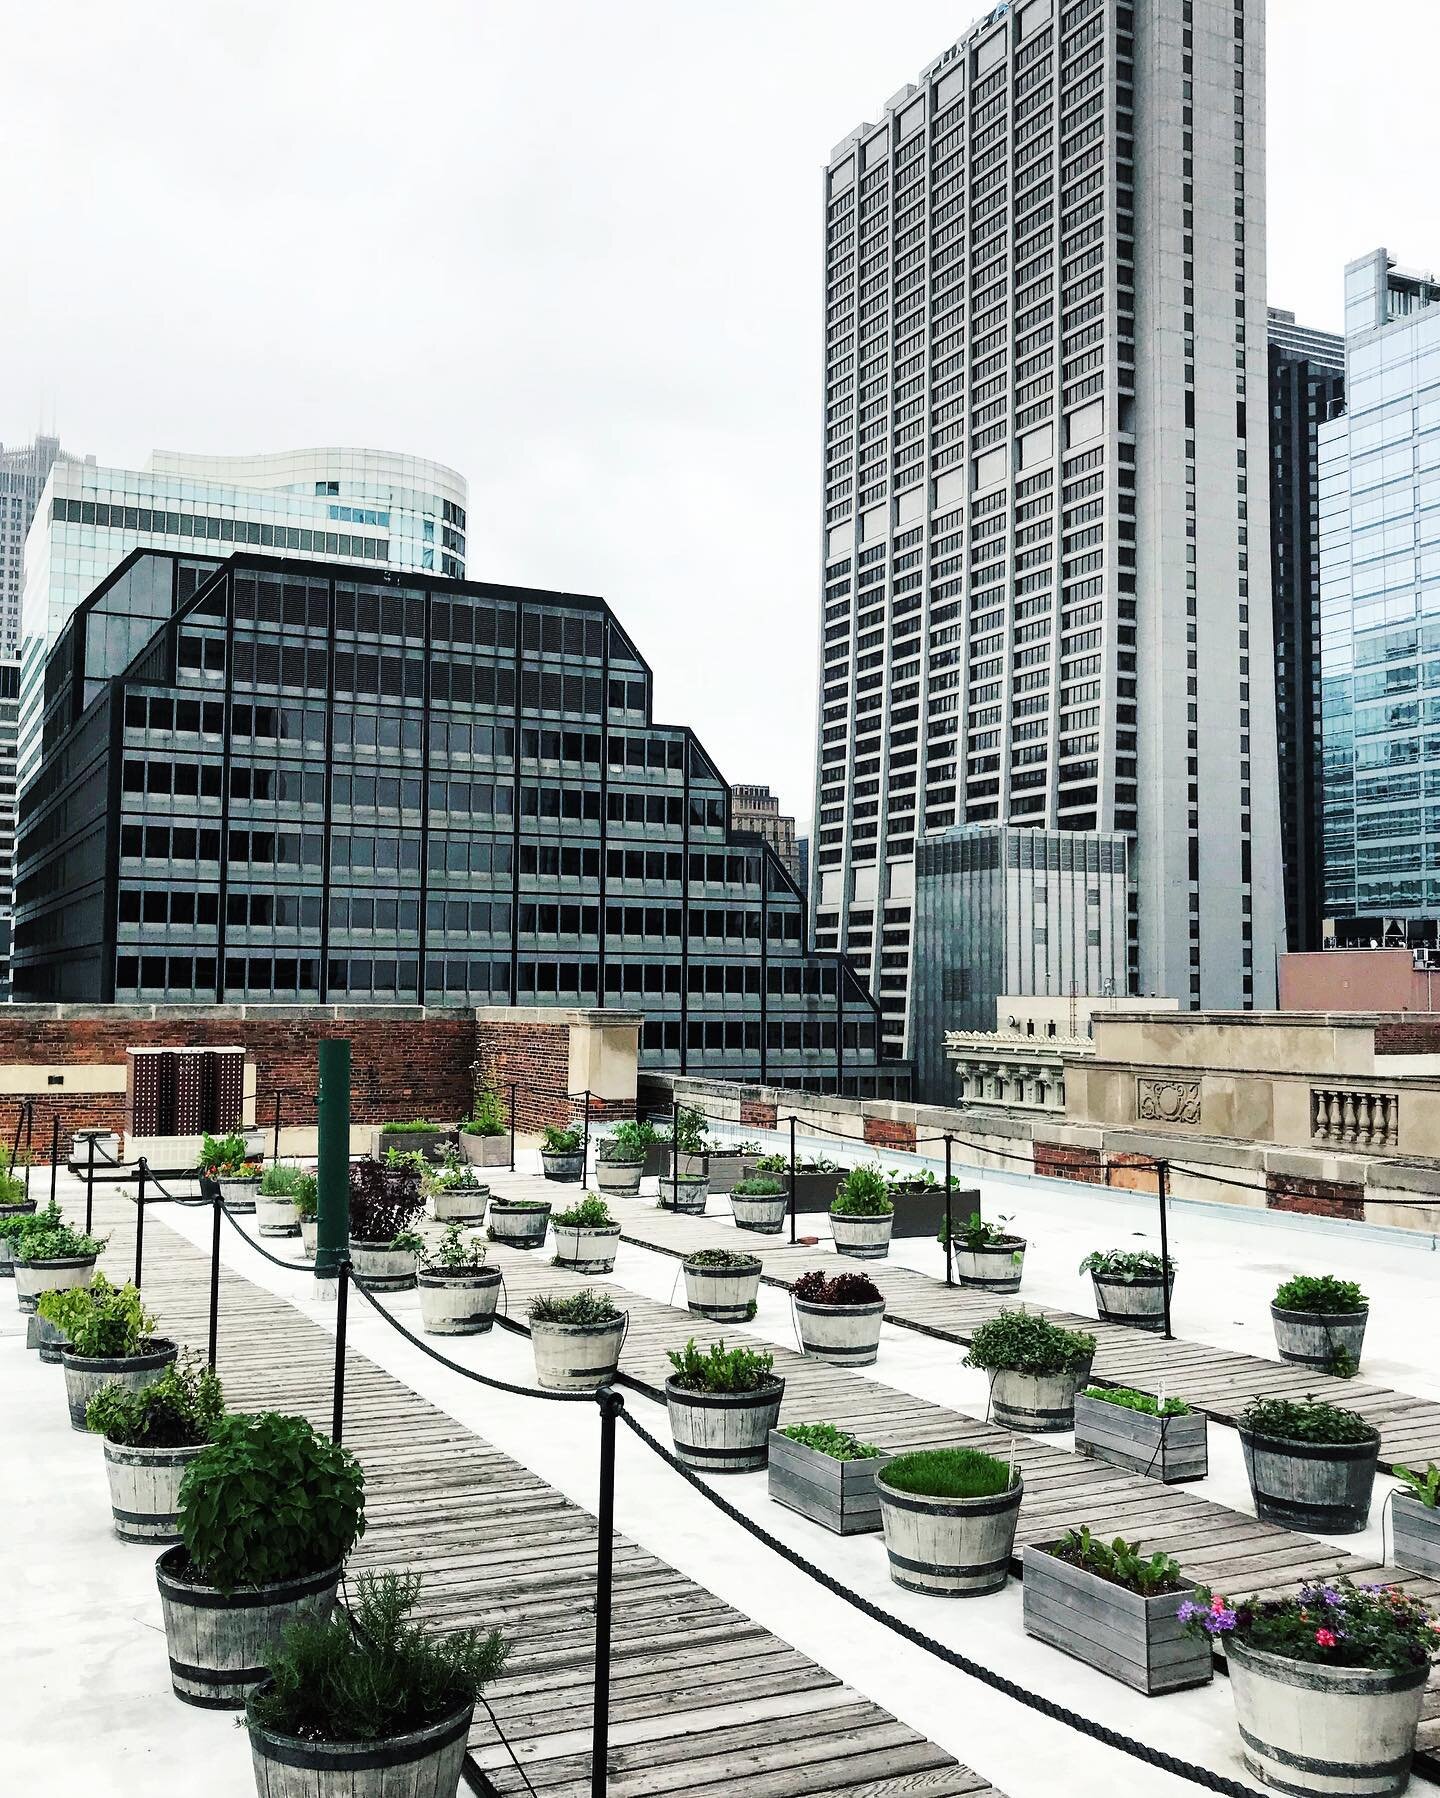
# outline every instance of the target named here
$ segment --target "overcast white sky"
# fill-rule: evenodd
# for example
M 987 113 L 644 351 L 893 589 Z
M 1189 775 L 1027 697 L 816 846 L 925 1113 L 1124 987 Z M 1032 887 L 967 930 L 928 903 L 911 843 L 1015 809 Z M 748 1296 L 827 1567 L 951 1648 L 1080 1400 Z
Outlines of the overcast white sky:
M 658 716 L 694 725 L 730 779 L 769 781 L 802 819 L 810 813 L 819 493 L 820 171 L 831 146 L 953 41 L 984 7 L 921 0 L 165 0 L 0 0 L 0 440 L 55 427 L 69 449 L 137 466 L 154 446 L 233 453 L 329 442 L 406 449 L 450 462 L 469 478 L 472 576 L 605 594 L 655 667 Z M 1271 0 L 1269 42 L 1270 299 L 1310 323 L 1339 328 L 1343 262 L 1382 243 L 1407 264 L 1440 264 L 1435 98 L 1440 0 Z

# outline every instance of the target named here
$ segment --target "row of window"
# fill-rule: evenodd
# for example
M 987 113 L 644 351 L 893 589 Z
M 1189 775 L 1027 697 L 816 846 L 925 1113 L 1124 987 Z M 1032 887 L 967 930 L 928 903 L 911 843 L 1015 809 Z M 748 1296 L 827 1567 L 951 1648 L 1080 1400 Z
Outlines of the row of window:
M 52 519 L 155 535 L 187 537 L 227 543 L 246 544 L 345 558 L 389 561 L 390 542 L 384 539 L 181 512 L 117 504 L 56 498 L 52 504 Z

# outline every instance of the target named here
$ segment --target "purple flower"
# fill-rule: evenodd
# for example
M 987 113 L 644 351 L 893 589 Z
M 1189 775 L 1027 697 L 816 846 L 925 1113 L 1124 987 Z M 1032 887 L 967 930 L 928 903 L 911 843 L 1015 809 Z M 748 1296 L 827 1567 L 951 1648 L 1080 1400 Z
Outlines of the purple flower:
M 1208 1607 L 1200 1605 L 1188 1599 L 1181 1603 L 1177 1612 L 1177 1619 L 1182 1623 L 1188 1623 L 1200 1616 L 1209 1614 Z
M 1235 1630 L 1237 1619 L 1236 1611 L 1232 1609 L 1215 1609 L 1210 1612 L 1207 1628 L 1212 1635 Z

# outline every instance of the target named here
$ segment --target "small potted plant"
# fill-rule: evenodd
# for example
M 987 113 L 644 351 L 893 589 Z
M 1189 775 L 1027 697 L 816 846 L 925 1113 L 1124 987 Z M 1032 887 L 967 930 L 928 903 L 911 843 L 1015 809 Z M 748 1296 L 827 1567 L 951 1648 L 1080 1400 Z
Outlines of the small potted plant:
M 1398 1566 L 1440 1578 L 1440 1468 L 1432 1461 L 1423 1473 L 1397 1464 L 1391 1469 L 1399 1484 L 1392 1497 L 1393 1557 Z
M 1059 1432 L 1073 1428 L 1076 1392 L 1088 1379 L 1096 1345 L 1094 1335 L 1067 1330 L 1041 1316 L 1020 1310 L 1003 1310 L 976 1328 L 964 1364 L 985 1370 L 991 1375 L 991 1418 L 1000 1426 L 1035 1433 Z
M 1090 1272 L 1099 1320 L 1154 1332 L 1163 1332 L 1168 1293 L 1173 1293 L 1176 1266 L 1172 1257 L 1165 1263 L 1163 1274 L 1160 1256 L 1149 1251 L 1093 1251 L 1080 1263 L 1079 1272 Z
M 35 1313 L 40 1295 L 46 1292 L 82 1286 L 89 1282 L 106 1241 L 71 1228 L 63 1220 L 58 1204 L 53 1203 L 23 1221 L 12 1241 L 15 1288 L 19 1309 L 25 1313 Z M 14 1231 L 14 1223 L 3 1226 Z
M 1271 1312 L 1277 1349 L 1281 1360 L 1342 1378 L 1350 1377 L 1359 1369 L 1368 1314 L 1368 1301 L 1358 1284 L 1329 1276 L 1295 1276 L 1280 1284 L 1272 1301 Z
M 468 1628 L 439 1635 L 410 1620 L 421 1589 L 420 1575 L 361 1574 L 356 1582 L 356 1598 L 349 1616 L 307 1617 L 292 1625 L 264 1660 L 268 1676 L 247 1700 L 246 1717 L 258 1792 L 265 1798 L 302 1790 L 312 1798 L 380 1798 L 399 1791 L 450 1798 L 459 1787 L 477 1697 L 503 1667 L 508 1646 L 498 1633 Z
M 166 1544 L 178 1541 L 179 1488 L 186 1469 L 212 1439 L 224 1409 L 222 1385 L 212 1370 L 186 1362 L 169 1364 L 155 1381 L 138 1389 L 114 1383 L 103 1387 L 88 1402 L 85 1427 L 102 1437 L 115 1534 L 121 1541 Z
M 724 1322 L 747 1321 L 755 1316 L 763 1263 L 756 1256 L 723 1249 L 704 1249 L 686 1256 L 682 1264 L 689 1310 L 710 1320 Z
M 500 1270 L 486 1266 L 484 1241 L 476 1235 L 465 1240 L 459 1222 L 448 1224 L 438 1245 L 425 1251 L 418 1277 L 422 1329 L 428 1334 L 465 1335 L 482 1333 L 491 1329 L 497 1305 L 501 1279 Z
M 307 1177 L 301 1169 L 289 1164 L 275 1163 L 264 1169 L 257 1192 L 255 1208 L 257 1234 L 263 1237 L 280 1238 L 297 1236 L 300 1232 L 300 1219 L 293 1200 L 296 1190 Z
M 547 1125 L 542 1130 L 541 1158 L 545 1179 L 559 1182 L 574 1183 L 583 1181 L 585 1169 L 584 1137 L 581 1130 Z
M 722 1338 L 702 1354 L 692 1337 L 683 1350 L 668 1352 L 673 1372 L 664 1385 L 676 1455 L 688 1466 L 707 1473 L 752 1471 L 766 1466 L 769 1435 L 777 1423 L 786 1382 L 773 1373 L 773 1355 L 745 1347 L 727 1349 Z
M 383 1291 L 409 1290 L 417 1285 L 417 1258 L 423 1244 L 412 1228 L 425 1209 L 419 1174 L 409 1162 L 393 1163 L 364 1158 L 351 1165 L 349 1183 L 349 1250 L 353 1274 L 372 1289 Z
M 828 1210 L 839 1188 L 841 1171 L 837 1163 L 824 1156 L 805 1158 L 797 1157 L 794 1170 L 795 1206 L 797 1212 L 823 1212 Z M 773 1178 L 780 1181 L 789 1199 L 791 1164 L 788 1154 L 774 1153 L 742 1161 L 742 1178 L 749 1179 L 756 1176 Z
M 301 1234 L 303 1254 L 313 1260 L 317 1251 L 318 1217 L 318 1179 L 315 1173 L 305 1173 L 297 1183 L 291 1196 Z
M 508 1165 L 510 1157 L 508 1117 L 494 1088 L 487 1083 L 478 1095 L 473 1116 L 460 1125 L 459 1135 L 460 1147 L 469 1163 L 484 1167 L 499 1167 Z
M 214 1426 L 214 1439 L 186 1469 L 179 1492 L 179 1544 L 162 1553 L 156 1567 L 174 1691 L 184 1701 L 211 1709 L 239 1708 L 262 1677 L 263 1660 L 288 1625 L 306 1616 L 329 1617 L 345 1559 L 364 1527 L 364 1478 L 356 1458 L 300 1417 L 265 1413 L 222 1417 Z
M 1396 1794 L 1405 1790 L 1436 1644 L 1435 1620 L 1424 1603 L 1397 1586 L 1356 1587 L 1343 1576 L 1301 1586 L 1294 1597 L 1229 1602 L 1203 1588 L 1180 1609 L 1181 1618 L 1204 1639 L 1222 1641 L 1245 1764 L 1262 1781 L 1283 1791 Z
M 889 1170 L 886 1177 L 890 1196 L 895 1204 L 893 1240 L 935 1238 L 944 1230 L 946 1216 L 946 1190 L 944 1182 L 929 1167 L 904 1171 Z M 962 1190 L 958 1175 L 950 1177 L 951 1218 L 965 1216 L 978 1209 L 980 1194 L 978 1189 Z
M 1161 1398 L 1133 1389 L 1092 1386 L 1075 1398 L 1075 1452 L 1097 1458 L 1167 1485 L 1205 1478 L 1208 1472 L 1208 1419 L 1178 1398 Z
M 847 1173 L 830 1206 L 831 1231 L 837 1253 L 853 1258 L 878 1259 L 887 1257 L 893 1221 L 894 1207 L 883 1172 L 878 1167 L 858 1166 Z
M 436 1221 L 447 1224 L 457 1222 L 480 1226 L 484 1221 L 491 1189 L 478 1178 L 471 1163 L 452 1145 L 442 1147 L 438 1163 L 428 1168 L 421 1184 L 430 1197 Z
M 1379 1431 L 1360 1414 L 1309 1398 L 1299 1400 L 1256 1398 L 1242 1412 L 1237 1426 L 1257 1517 L 1284 1527 L 1323 1535 L 1360 1533 L 1367 1525 L 1379 1450 Z
M 884 1297 L 869 1278 L 859 1273 L 842 1273 L 828 1279 L 822 1271 L 811 1271 L 797 1278 L 790 1289 L 797 1331 L 805 1356 L 824 1361 L 852 1367 L 872 1365 L 877 1359 L 884 1312 Z
M 710 1147 L 707 1121 L 703 1113 L 694 1107 L 680 1106 L 669 1131 L 660 1131 L 660 1178 L 667 1183 L 678 1173 L 682 1180 L 687 1176 L 708 1179 Z M 671 1151 L 678 1151 L 677 1159 Z
M 634 1197 L 638 1192 L 646 1164 L 647 1150 L 659 1139 L 652 1126 L 642 1121 L 627 1120 L 617 1124 L 611 1131 L 597 1140 L 596 1183 L 601 1193 Z
M 179 1349 L 174 1342 L 154 1335 L 156 1318 L 144 1309 L 138 1289 L 131 1284 L 116 1288 L 100 1273 L 89 1286 L 48 1292 L 39 1301 L 40 1314 L 60 1331 L 67 1342 L 61 1353 L 70 1418 L 73 1429 L 85 1431 L 87 1405 L 98 1392 L 111 1385 L 137 1391 L 154 1382 L 176 1359 Z
M 1015 1467 L 970 1447 L 942 1447 L 895 1455 L 875 1477 L 891 1581 L 909 1590 L 949 1597 L 979 1596 L 1001 1590 L 1006 1585 L 1024 1484 Z
M 446 1127 L 418 1117 L 412 1120 L 387 1122 L 371 1133 L 370 1152 L 375 1159 L 381 1159 L 393 1149 L 431 1159 L 438 1151 L 447 1133 Z
M 564 1210 L 552 1213 L 551 1220 L 555 1243 L 555 1266 L 588 1274 L 607 1273 L 613 1269 L 621 1231 L 620 1225 L 610 1214 L 603 1198 L 596 1196 L 587 1196 Z
M 541 1294 L 529 1301 L 528 1316 L 538 1385 L 548 1390 L 593 1390 L 614 1378 L 628 1325 L 628 1314 L 617 1307 L 608 1293 L 587 1288 L 572 1294 Z
M 1008 1228 L 1010 1219 L 1002 1217 L 992 1224 L 975 1211 L 965 1223 L 956 1222 L 950 1252 L 956 1284 L 962 1287 L 1007 1295 L 1019 1291 L 1027 1242 Z M 937 1235 L 942 1247 L 946 1246 L 946 1225 L 943 1218 Z
M 732 1215 L 737 1228 L 761 1234 L 778 1234 L 782 1231 L 788 1208 L 788 1196 L 784 1182 L 771 1175 L 757 1175 L 737 1180 L 730 1192 Z
M 496 1195 L 491 1199 L 487 1234 L 492 1242 L 516 1249 L 535 1250 L 543 1248 L 549 1224 L 551 1205 L 549 1201 L 510 1199 Z
M 259 1161 L 250 1154 L 243 1132 L 232 1132 L 221 1138 L 204 1135 L 198 1161 L 200 1173 L 218 1182 L 222 1199 L 234 1214 L 254 1213 L 261 1172 Z
M 1107 1543 L 1093 1537 L 1087 1525 L 1048 1545 L 1029 1543 L 1023 1551 L 1023 1625 L 1025 1632 L 1150 1696 L 1208 1684 L 1213 1677 L 1213 1657 L 1208 1643 L 1196 1639 L 1179 1616 L 1177 1599 L 1194 1599 L 1195 1583 L 1184 1579 L 1177 1561 L 1162 1552 L 1143 1557 L 1139 1545 L 1117 1537 Z
M 36 1202 L 26 1197 L 24 1180 L 16 1175 L 12 1167 L 0 1172 L 0 1277 L 13 1277 L 13 1264 L 11 1254 L 11 1237 L 5 1229 L 5 1225 L 15 1225 L 33 1215 L 36 1209 Z
M 842 1536 L 879 1530 L 882 1524 L 874 1477 L 888 1459 L 878 1448 L 863 1442 L 852 1433 L 823 1422 L 793 1425 L 772 1430 L 769 1440 L 768 1491 L 770 1498 Z

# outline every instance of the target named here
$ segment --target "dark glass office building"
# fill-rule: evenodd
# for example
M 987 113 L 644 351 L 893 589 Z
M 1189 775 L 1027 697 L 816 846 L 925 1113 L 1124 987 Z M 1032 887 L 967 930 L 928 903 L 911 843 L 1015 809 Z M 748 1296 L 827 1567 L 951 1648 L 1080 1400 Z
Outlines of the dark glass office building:
M 810 953 L 804 898 L 776 855 L 759 837 L 732 830 L 730 789 L 689 729 L 653 722 L 650 671 L 602 599 L 243 554 L 219 562 L 140 550 L 125 561 L 71 617 L 46 666 L 42 771 L 22 794 L 15 942 L 16 996 L 27 1000 L 615 1005 L 644 1011 L 641 1066 L 869 1094 L 896 1090 L 901 1070 L 877 1063 L 876 1005 L 841 957 Z

